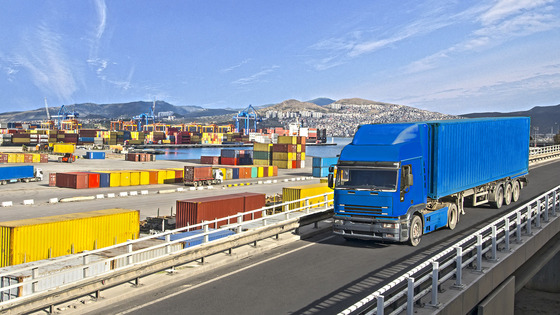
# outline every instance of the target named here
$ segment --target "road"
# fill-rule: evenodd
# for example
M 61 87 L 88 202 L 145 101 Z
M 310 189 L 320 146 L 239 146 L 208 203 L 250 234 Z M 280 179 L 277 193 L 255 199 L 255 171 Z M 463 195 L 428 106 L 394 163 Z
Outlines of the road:
M 518 202 L 498 210 L 489 207 L 465 208 L 466 213 L 454 231 L 444 229 L 425 236 L 417 248 L 399 244 L 387 244 L 364 241 L 346 241 L 342 238 L 328 233 L 303 241 L 292 242 L 282 248 L 251 257 L 179 283 L 172 283 L 164 290 L 150 290 L 144 286 L 134 297 L 88 313 L 86 309 L 80 311 L 89 314 L 106 314 L 110 313 L 137 314 L 217 314 L 225 313 L 240 314 L 334 314 L 349 306 L 413 266 L 416 262 L 445 247 L 459 238 L 486 224 L 490 220 L 518 206 L 543 192 L 560 184 L 560 162 L 552 162 L 530 169 L 529 186 L 524 189 Z

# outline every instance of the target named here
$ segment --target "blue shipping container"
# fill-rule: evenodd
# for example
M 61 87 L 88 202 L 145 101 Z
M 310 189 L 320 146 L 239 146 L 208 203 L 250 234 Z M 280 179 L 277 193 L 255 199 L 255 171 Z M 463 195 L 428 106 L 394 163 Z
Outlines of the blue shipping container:
M 328 168 L 329 167 L 313 167 L 312 170 L 312 176 L 315 177 L 327 177 L 329 173 Z
M 0 167 L 0 180 L 15 180 L 25 178 L 34 178 L 34 166 L 30 165 L 25 165 L 23 166 L 6 166 Z
M 514 117 L 510 118 L 492 118 L 470 119 L 428 122 L 430 142 L 431 142 L 429 155 L 431 158 L 428 176 L 428 197 L 436 199 L 502 178 L 522 176 L 528 173 L 530 121 L 529 117 Z
M 313 157 L 312 166 L 315 167 L 327 167 L 327 168 L 332 165 L 336 165 L 338 161 L 338 157 Z
M 201 230 L 196 230 L 187 232 L 179 233 L 170 235 L 170 240 L 172 241 L 181 239 L 186 237 L 198 235 L 203 233 L 203 230 L 199 229 Z M 219 239 L 230 236 L 236 234 L 230 230 L 220 230 L 220 231 L 209 234 L 209 241 L 211 241 Z M 202 244 L 203 236 L 199 236 L 185 241 L 183 243 L 185 248 L 194 246 Z M 165 237 L 158 237 L 162 240 L 165 240 Z M 214 231 L 214 229 L 209 229 L 209 231 Z
M 105 159 L 105 152 L 99 151 L 89 151 L 87 152 L 86 153 L 86 158 L 89 159 Z
M 110 187 L 110 173 L 96 173 L 100 175 L 100 183 L 99 187 Z

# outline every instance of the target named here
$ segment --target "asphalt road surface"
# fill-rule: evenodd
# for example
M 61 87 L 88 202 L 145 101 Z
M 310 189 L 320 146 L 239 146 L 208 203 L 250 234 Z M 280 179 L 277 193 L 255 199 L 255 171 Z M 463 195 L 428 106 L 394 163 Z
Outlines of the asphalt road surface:
M 466 215 L 462 216 L 456 230 L 444 229 L 424 236 L 418 248 L 406 245 L 365 241 L 346 241 L 342 238 L 328 233 L 303 241 L 296 241 L 276 250 L 242 260 L 237 263 L 191 278 L 180 283 L 171 284 L 164 290 L 150 290 L 145 287 L 139 291 L 137 296 L 91 312 L 89 314 L 224 314 L 335 314 L 346 308 L 413 266 L 420 260 L 434 252 L 446 247 L 457 239 L 483 226 L 493 218 L 513 209 L 543 192 L 560 184 L 560 162 L 550 162 L 530 170 L 529 185 L 522 191 L 520 200 L 516 203 L 498 210 L 485 206 L 465 209 Z

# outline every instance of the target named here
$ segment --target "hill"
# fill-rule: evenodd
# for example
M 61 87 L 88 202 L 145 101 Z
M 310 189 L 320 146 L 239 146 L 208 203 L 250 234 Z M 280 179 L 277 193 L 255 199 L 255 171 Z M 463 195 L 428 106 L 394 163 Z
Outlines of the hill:
M 537 106 L 527 111 L 508 112 L 504 113 L 500 112 L 491 112 L 473 113 L 462 115 L 460 116 L 469 118 L 488 117 L 509 117 L 522 116 L 531 118 L 531 126 L 538 129 L 538 133 L 549 133 L 552 129 L 555 134 L 559 132 L 560 124 L 560 103 L 559 105 L 547 106 Z
M 302 102 L 294 99 L 290 99 L 282 102 L 278 104 L 264 108 L 259 110 L 259 113 L 270 111 L 288 112 L 289 111 L 293 112 L 298 111 L 311 111 L 327 113 L 328 109 L 310 102 Z
M 335 102 L 336 101 L 329 98 L 318 98 L 311 100 L 307 101 L 308 103 L 312 103 L 317 105 L 322 106 L 328 105 Z

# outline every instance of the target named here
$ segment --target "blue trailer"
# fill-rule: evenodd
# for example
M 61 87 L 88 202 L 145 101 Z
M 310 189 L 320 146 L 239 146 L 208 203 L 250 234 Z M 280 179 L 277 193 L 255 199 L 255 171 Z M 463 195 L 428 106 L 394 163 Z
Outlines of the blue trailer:
M 474 206 L 489 204 L 495 208 L 518 200 L 522 189 L 527 183 L 530 129 L 530 120 L 526 117 L 486 118 L 390 124 L 376 124 L 359 126 L 351 144 L 343 148 L 336 166 L 336 179 L 332 171 L 329 175 L 329 186 L 334 189 L 334 233 L 347 238 L 408 242 L 414 246 L 418 245 L 422 235 L 444 227 L 454 229 L 459 219 L 459 215 L 464 213 L 464 203 Z
M 3 185 L 7 184 L 9 182 L 15 182 L 19 181 L 23 182 L 36 181 L 41 181 L 43 178 L 43 174 L 42 170 L 38 168 L 36 169 L 31 165 L 25 165 L 21 166 L 4 166 L 0 167 L 0 184 Z

